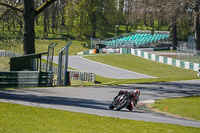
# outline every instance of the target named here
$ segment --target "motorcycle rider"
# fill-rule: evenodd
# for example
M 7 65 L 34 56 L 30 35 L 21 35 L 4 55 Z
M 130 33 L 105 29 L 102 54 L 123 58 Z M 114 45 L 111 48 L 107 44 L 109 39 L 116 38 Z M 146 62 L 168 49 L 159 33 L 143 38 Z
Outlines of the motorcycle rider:
M 134 110 L 133 109 L 133 106 L 134 108 L 137 104 L 139 100 L 140 90 L 138 89 L 135 90 L 130 92 L 131 96 L 130 94 L 130 102 L 128 106 L 126 108 L 130 111 Z M 127 93 L 128 93 L 127 89 L 126 91 L 120 90 L 118 94 L 114 99 L 115 99 L 120 95 Z

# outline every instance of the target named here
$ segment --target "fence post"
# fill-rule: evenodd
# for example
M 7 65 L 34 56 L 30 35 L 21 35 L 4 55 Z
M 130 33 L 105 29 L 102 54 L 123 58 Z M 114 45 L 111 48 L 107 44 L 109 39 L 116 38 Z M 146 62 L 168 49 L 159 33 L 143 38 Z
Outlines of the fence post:
M 65 48 L 66 52 L 65 63 L 65 72 L 64 83 L 65 87 L 66 85 L 70 85 L 70 81 L 69 76 L 67 72 L 68 68 L 68 56 L 69 46 L 70 46 L 72 42 L 70 41 L 66 46 L 66 50 Z
M 58 71 L 57 84 L 59 86 L 61 86 L 61 79 L 62 65 L 62 52 L 59 53 L 58 67 Z
M 69 77 L 67 72 L 68 68 L 68 56 L 69 46 L 70 46 L 72 42 L 70 40 L 66 46 L 62 48 L 59 54 L 58 70 L 58 75 L 57 82 L 59 86 L 64 85 L 64 86 L 69 85 L 70 85 L 69 81 Z M 63 63 L 62 58 L 64 54 L 65 58 L 64 62 L 65 64 L 63 64 Z M 62 74 L 64 74 L 64 78 L 63 80 L 65 81 L 62 81 Z M 63 72 L 62 68 L 63 66 L 64 65 L 64 69 L 64 73 L 61 72 Z M 65 55 L 64 53 L 65 51 Z
M 48 47 L 48 54 L 47 58 L 46 71 L 52 71 L 53 63 L 54 49 L 54 48 L 57 44 L 53 42 L 54 43 L 51 43 Z M 50 57 L 51 55 L 51 59 L 50 61 Z

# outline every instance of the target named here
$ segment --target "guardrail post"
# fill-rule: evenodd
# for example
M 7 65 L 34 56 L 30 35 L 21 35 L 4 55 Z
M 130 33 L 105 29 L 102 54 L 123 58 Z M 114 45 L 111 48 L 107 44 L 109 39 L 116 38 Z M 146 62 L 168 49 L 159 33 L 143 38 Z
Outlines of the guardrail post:
M 62 48 L 59 54 L 58 70 L 58 72 L 57 85 L 60 86 L 64 85 L 65 86 L 70 85 L 69 77 L 67 72 L 68 68 L 68 56 L 69 46 L 70 46 L 72 42 L 70 40 L 66 46 Z M 63 59 L 62 61 L 63 54 L 65 56 L 65 60 L 64 62 L 65 64 L 63 64 Z M 64 74 L 64 78 L 63 80 L 65 81 L 62 81 L 62 74 Z M 64 65 L 64 73 L 62 73 L 63 71 L 63 65 Z

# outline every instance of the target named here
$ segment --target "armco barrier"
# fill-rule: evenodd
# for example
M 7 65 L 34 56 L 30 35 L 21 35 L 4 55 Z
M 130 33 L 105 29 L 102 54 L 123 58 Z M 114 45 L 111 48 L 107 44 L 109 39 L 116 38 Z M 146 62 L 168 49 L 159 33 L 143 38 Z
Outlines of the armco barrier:
M 46 87 L 53 86 L 53 73 L 51 72 L 47 72 L 29 71 L 12 71 L 10 72 L 0 72 L 0 87 Z
M 195 70 L 193 71 L 198 71 L 199 67 L 200 69 L 200 64 L 196 63 L 195 63 L 184 61 L 179 60 L 175 59 L 162 56 L 160 56 L 153 54 L 137 49 L 131 49 L 131 54 L 134 55 L 150 60 L 165 64 L 166 64 L 178 67 L 186 69 Z

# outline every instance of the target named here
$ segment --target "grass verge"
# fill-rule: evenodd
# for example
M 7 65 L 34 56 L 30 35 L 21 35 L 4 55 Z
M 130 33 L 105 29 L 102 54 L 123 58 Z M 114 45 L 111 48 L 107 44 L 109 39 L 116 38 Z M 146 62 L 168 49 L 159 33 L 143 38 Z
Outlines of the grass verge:
M 132 71 L 140 73 L 157 77 L 158 78 L 152 79 L 126 79 L 128 80 L 120 79 L 111 79 L 102 77 L 98 77 L 96 78 L 97 82 L 103 83 L 107 82 L 116 81 L 115 83 L 110 83 L 113 84 L 133 83 L 142 83 L 159 82 L 176 81 L 183 80 L 198 79 L 197 72 L 190 70 L 188 70 L 172 66 L 151 61 L 135 56 L 131 55 L 98 55 L 96 56 L 84 56 L 85 58 L 99 62 L 113 66 Z
M 57 43 L 57 45 L 54 50 L 55 55 L 59 55 L 58 54 L 61 49 L 62 48 L 69 42 L 65 40 L 49 40 L 45 39 L 47 40 L 35 40 L 35 45 L 36 53 L 38 53 L 47 52 L 48 50 L 48 46 L 53 42 Z M 7 40 L 9 41 L 5 41 L 1 42 L 0 40 L 0 49 L 3 50 L 11 51 L 15 52 L 19 54 L 23 54 L 23 44 L 22 46 L 23 41 L 21 40 Z M 80 41 L 72 40 L 72 43 L 69 49 L 69 54 L 72 55 L 73 55 L 79 52 L 88 50 L 88 49 L 84 47 L 84 44 L 88 43 L 84 41 Z
M 66 111 L 51 109 L 32 107 L 14 104 L 4 103 L 0 103 L 1 112 L 0 115 L 0 132 L 5 133 L 34 133 L 32 132 L 42 133 L 46 132 L 51 133 L 130 133 L 134 132 L 147 133 L 145 132 L 152 133 L 167 133 L 171 132 L 178 133 L 178 132 L 183 133 L 189 133 L 187 132 L 193 133 L 200 132 L 200 128 L 186 127 L 177 125 L 146 122 L 130 120 L 121 119 L 108 117 L 102 117 L 94 115 L 79 113 L 74 113 Z
M 36 53 L 47 52 L 48 50 L 48 45 L 53 42 L 57 43 L 57 46 L 55 48 L 55 52 L 54 50 L 55 55 L 59 55 L 58 54 L 62 47 L 63 48 L 68 42 L 69 41 L 61 40 L 36 40 Z M 69 53 L 70 55 L 74 55 L 79 52 L 89 50 L 83 46 L 85 45 L 83 44 L 87 43 L 83 41 L 79 41 L 73 40 L 71 46 L 69 48 Z
M 152 107 L 164 112 L 164 111 L 168 113 L 175 114 L 181 116 L 190 118 L 198 120 L 200 120 L 200 96 L 195 96 L 193 97 L 189 97 L 177 98 L 161 99 L 156 101 L 155 104 L 152 105 Z M 167 111 L 165 111 L 165 109 L 167 106 Z

